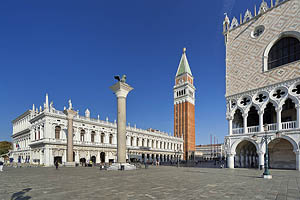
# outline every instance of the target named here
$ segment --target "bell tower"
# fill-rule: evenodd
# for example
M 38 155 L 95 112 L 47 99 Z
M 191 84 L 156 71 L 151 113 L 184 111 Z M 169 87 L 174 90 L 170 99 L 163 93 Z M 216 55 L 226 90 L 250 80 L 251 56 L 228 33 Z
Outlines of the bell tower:
M 175 78 L 175 85 L 173 89 L 174 93 L 174 137 L 182 137 L 184 141 L 183 152 L 184 150 L 184 160 L 191 160 L 194 158 L 195 146 L 195 88 L 193 84 L 193 77 L 189 65 L 186 55 L 186 48 L 183 48 L 183 52 L 177 71 Z

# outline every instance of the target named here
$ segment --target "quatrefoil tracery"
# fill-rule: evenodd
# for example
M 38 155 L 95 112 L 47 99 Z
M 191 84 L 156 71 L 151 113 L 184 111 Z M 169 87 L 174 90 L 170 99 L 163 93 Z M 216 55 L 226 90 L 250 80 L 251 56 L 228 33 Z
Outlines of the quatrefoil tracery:
M 296 86 L 295 89 L 292 90 L 292 92 L 296 94 L 300 94 L 300 84 Z
M 278 99 L 280 99 L 285 93 L 285 91 L 283 91 L 280 89 L 276 90 L 277 91 L 273 94 L 273 98 L 274 97 Z
M 264 99 L 265 99 L 268 97 L 263 94 L 259 94 L 255 100 L 261 103 L 262 101 L 263 103 Z
M 249 99 L 245 97 L 246 98 L 242 98 L 244 99 L 240 102 L 243 106 L 245 106 L 251 101 Z

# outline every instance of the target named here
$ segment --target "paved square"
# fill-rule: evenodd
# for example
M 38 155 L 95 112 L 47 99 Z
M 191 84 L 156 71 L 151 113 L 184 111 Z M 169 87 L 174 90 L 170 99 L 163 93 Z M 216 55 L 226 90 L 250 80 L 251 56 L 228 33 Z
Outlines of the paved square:
M 142 169 L 134 171 L 101 171 L 97 168 L 85 168 L 81 167 L 73 168 L 61 168 L 57 171 L 53 168 L 4 168 L 5 171 L 0 174 L 1 185 L 0 190 L 0 200 L 17 199 L 125 199 L 230 199 L 300 199 L 300 172 L 283 170 L 270 170 L 273 176 L 273 180 L 266 180 L 259 178 L 262 172 L 258 170 L 237 169 L 233 170 L 227 169 L 195 168 L 181 168 L 160 166 L 147 169 Z

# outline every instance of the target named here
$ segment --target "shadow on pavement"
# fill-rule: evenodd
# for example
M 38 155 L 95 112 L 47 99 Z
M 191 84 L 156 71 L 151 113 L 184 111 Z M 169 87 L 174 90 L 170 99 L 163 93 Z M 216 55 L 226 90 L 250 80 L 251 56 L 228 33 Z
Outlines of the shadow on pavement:
M 22 191 L 17 192 L 12 195 L 11 200 L 26 200 L 31 199 L 31 197 L 26 195 L 26 193 L 30 191 L 32 188 L 25 188 L 27 189 L 23 189 Z

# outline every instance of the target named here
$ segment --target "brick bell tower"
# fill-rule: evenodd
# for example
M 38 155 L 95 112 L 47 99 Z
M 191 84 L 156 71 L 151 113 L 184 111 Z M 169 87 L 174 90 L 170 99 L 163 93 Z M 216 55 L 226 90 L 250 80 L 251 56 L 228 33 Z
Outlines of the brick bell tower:
M 195 151 L 195 90 L 196 90 L 193 84 L 193 78 L 188 62 L 186 55 L 186 48 L 183 48 L 183 52 L 177 71 L 175 78 L 175 85 L 173 89 L 174 91 L 174 137 L 182 137 L 184 141 L 183 152 L 184 150 L 184 155 L 183 160 L 193 160 Z

